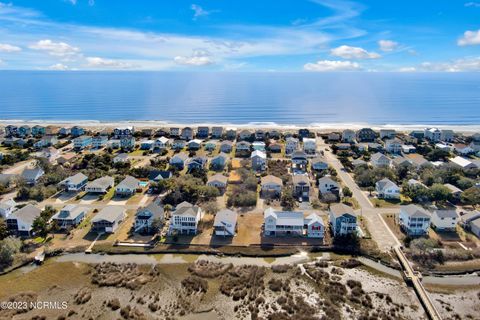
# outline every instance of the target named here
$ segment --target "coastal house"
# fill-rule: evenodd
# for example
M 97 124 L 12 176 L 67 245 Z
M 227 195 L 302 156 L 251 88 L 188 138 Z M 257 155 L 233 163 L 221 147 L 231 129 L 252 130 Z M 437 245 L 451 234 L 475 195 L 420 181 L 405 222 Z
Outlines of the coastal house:
M 315 155 L 316 153 L 317 146 L 316 143 L 316 139 L 314 138 L 304 138 L 303 141 L 303 151 L 307 154 L 311 155 Z
M 63 165 L 71 163 L 73 163 L 77 157 L 77 154 L 73 153 L 62 153 L 57 159 L 57 163 Z
M 411 167 L 412 165 L 411 161 L 407 158 L 400 156 L 396 157 L 392 160 L 392 162 L 393 166 L 397 168 L 406 167 Z
M 454 144 L 453 146 L 454 152 L 460 155 L 467 155 L 475 153 L 475 150 L 468 145 L 462 144 Z
M 5 136 L 8 137 L 14 137 L 18 136 L 18 127 L 14 125 L 7 125 L 5 128 Z
M 268 145 L 268 150 L 272 153 L 281 153 L 282 149 L 282 145 L 280 143 L 276 142 L 273 140 L 271 140 L 269 146 Z
M 114 233 L 118 228 L 121 223 L 126 217 L 126 209 L 122 206 L 106 206 L 97 213 L 91 220 L 92 226 L 91 230 L 98 233 Z
M 298 149 L 299 141 L 297 138 L 291 137 L 287 137 L 289 138 L 286 138 L 285 150 L 286 154 L 290 154 L 297 150 Z
M 298 151 L 294 151 L 291 155 L 292 166 L 294 170 L 300 170 L 304 172 L 307 168 L 308 162 L 307 154 L 305 152 L 297 150 Z
M 144 207 L 138 209 L 135 215 L 134 232 L 139 233 L 146 234 L 150 234 L 158 231 L 157 227 L 158 228 L 162 228 L 165 221 L 165 217 L 164 208 L 158 200 L 155 200 L 148 205 Z
M 248 130 L 244 129 L 246 130 L 241 130 L 238 135 L 238 139 L 241 140 L 248 140 L 252 138 L 252 132 L 249 130 Z
M 424 138 L 432 142 L 437 142 L 441 141 L 441 130 L 437 128 L 425 128 L 424 133 Z
M 78 226 L 84 219 L 87 213 L 87 209 L 83 207 L 76 205 L 72 204 L 68 204 L 58 212 L 52 216 L 51 220 L 55 222 L 57 226 L 61 229 L 66 229 Z
M 474 211 L 470 211 L 464 214 L 460 217 L 460 222 L 463 227 L 467 230 L 470 230 L 471 225 L 470 225 L 472 221 L 476 220 L 480 218 L 480 211 L 476 211 L 478 210 Z
M 215 150 L 217 145 L 217 142 L 214 140 L 210 140 L 204 143 L 204 149 L 207 151 L 211 152 Z
M 447 129 L 443 129 L 442 128 L 440 137 L 441 141 L 449 142 L 453 141 L 454 137 L 454 131 L 452 130 Z
M 389 179 L 388 178 L 384 178 L 383 180 L 377 181 L 375 185 L 375 189 L 377 193 L 378 198 L 387 199 L 400 199 L 400 188 L 393 182 Z
M 151 170 L 149 174 L 149 181 L 156 182 L 158 182 L 162 180 L 169 179 L 172 177 L 172 173 L 171 171 L 161 170 Z
M 80 151 L 92 146 L 92 137 L 83 135 L 84 136 L 80 136 L 73 139 L 74 149 Z
M 27 205 L 19 209 L 12 212 L 6 220 L 7 227 L 9 231 L 17 235 L 22 236 L 32 236 L 32 226 L 35 219 L 40 216 L 42 210 L 30 204 Z
M 362 142 L 373 142 L 375 141 L 377 137 L 377 133 L 373 130 L 370 128 L 363 128 L 359 130 L 358 130 L 356 134 L 356 137 L 357 141 Z
M 469 145 L 470 148 L 476 153 L 480 152 L 480 141 L 472 141 Z
M 318 181 L 318 187 L 319 191 L 321 194 L 323 196 L 329 193 L 333 194 L 337 196 L 341 196 L 341 192 L 340 187 L 338 182 L 333 180 L 329 175 L 319 178 Z
M 235 128 L 227 128 L 225 134 L 227 140 L 235 140 L 237 136 L 237 129 Z
M 18 136 L 21 137 L 26 137 L 30 135 L 31 133 L 31 128 L 29 126 L 25 125 L 18 127 Z
M 182 140 L 177 139 L 173 141 L 172 145 L 172 149 L 177 150 L 181 150 L 186 146 L 186 142 L 183 140 Z
M 268 175 L 261 178 L 261 193 L 262 197 L 269 198 L 276 198 L 281 196 L 281 194 L 283 186 L 283 182 L 281 178 L 272 175 Z
M 454 165 L 461 168 L 461 169 L 465 170 L 474 169 L 478 167 L 472 162 L 464 157 L 457 156 L 453 158 L 450 158 L 449 161 Z
M 187 145 L 189 150 L 198 150 L 200 149 L 202 144 L 202 140 L 196 139 L 192 139 L 194 140 L 190 140 Z
M 82 173 L 81 172 L 76 174 L 65 179 L 58 184 L 63 187 L 66 191 L 71 192 L 69 191 L 74 191 L 74 192 L 83 190 L 86 185 L 88 181 L 88 177 Z
M 276 211 L 269 207 L 264 212 L 264 234 L 267 236 L 303 236 L 304 220 L 304 216 L 302 212 L 296 211 Z
M 193 135 L 194 133 L 192 128 L 190 127 L 185 127 L 181 129 L 181 135 L 180 135 L 182 139 L 187 140 L 187 141 L 193 139 Z
M 186 153 L 182 152 L 172 156 L 169 162 L 170 166 L 171 166 L 179 170 L 181 170 L 184 168 L 186 160 L 188 159 L 188 155 Z
M 214 126 L 213 128 L 212 126 L 212 130 L 211 134 L 212 138 L 218 139 L 222 138 L 223 134 L 223 132 L 224 128 L 220 126 Z
M 422 169 L 427 167 L 431 167 L 432 165 L 432 163 L 430 162 L 421 155 L 416 153 L 414 154 L 409 154 L 405 155 L 405 159 L 406 157 L 410 162 L 412 166 L 418 170 L 418 169 Z
M 395 137 L 396 133 L 397 132 L 393 129 L 381 129 L 380 132 L 380 139 L 388 138 L 389 139 L 393 139 Z
M 52 136 L 48 135 L 50 136 L 45 136 L 40 140 L 34 143 L 34 148 L 39 149 L 52 146 L 57 144 L 58 142 L 58 140 L 56 136 Z
M 99 136 L 94 136 L 92 139 L 92 147 L 96 149 L 100 149 L 106 146 L 108 141 L 108 137 L 103 135 L 97 135 Z
M 210 167 L 214 170 L 223 170 L 228 161 L 229 158 L 225 153 L 221 152 L 221 153 L 211 159 L 210 163 Z
M 447 184 L 449 183 L 443 185 L 446 187 L 447 187 L 451 194 L 453 198 L 459 200 L 463 191 L 459 188 L 451 184 Z
M 436 208 L 432 211 L 431 216 L 431 224 L 433 228 L 438 231 L 455 231 L 457 225 L 459 221 L 459 217 L 457 213 L 455 207 L 451 208 Z
M 239 153 L 246 153 L 250 152 L 251 148 L 251 144 L 249 142 L 245 141 L 240 141 L 236 143 L 236 152 Z
M 260 141 L 265 139 L 266 138 L 266 134 L 265 130 L 261 129 L 257 129 L 256 131 L 255 129 L 254 136 L 255 140 Z
M 381 153 L 376 153 L 372 155 L 370 159 L 370 162 L 373 167 L 390 167 L 391 163 L 391 161 L 388 157 Z
M 129 155 L 126 153 L 119 153 L 118 155 L 114 157 L 112 161 L 113 161 L 114 164 L 121 163 L 125 163 L 129 162 Z
M 450 144 L 440 142 L 435 144 L 435 148 L 446 152 L 450 152 L 453 151 L 453 146 Z
M 25 168 L 21 174 L 21 177 L 27 184 L 32 185 L 36 184 L 37 182 L 45 173 L 43 169 L 39 167 L 35 167 L 35 168 Z
M 349 143 L 354 143 L 355 141 L 356 135 L 355 131 L 354 131 L 350 129 L 345 129 L 342 133 L 342 142 Z
M 85 187 L 85 191 L 89 193 L 102 194 L 104 194 L 108 192 L 108 190 L 114 186 L 114 178 L 109 176 L 105 176 L 100 178 L 99 178 L 87 183 Z
M 300 128 L 298 131 L 298 136 L 302 138 L 305 138 L 310 136 L 310 130 L 306 128 Z
M 170 146 L 170 139 L 164 136 L 158 138 L 154 141 L 153 148 L 154 152 L 160 152 L 164 150 Z M 185 146 L 183 144 L 180 149 L 181 149 Z M 184 141 L 180 140 L 178 141 L 182 141 L 182 142 Z
M 280 131 L 278 130 L 273 129 L 268 132 L 268 138 L 275 139 L 279 139 L 281 135 Z
M 368 163 L 365 161 L 361 159 L 355 159 L 351 161 L 352 166 L 355 168 L 362 166 L 368 166 Z
M 177 205 L 175 209 L 172 213 L 172 216 L 170 220 L 169 233 L 171 235 L 176 233 L 180 234 L 195 235 L 198 230 L 198 226 L 199 222 L 203 216 L 203 211 L 199 206 L 193 205 L 185 201 Z
M 130 151 L 134 149 L 135 147 L 135 138 L 132 136 L 125 136 L 120 139 L 120 147 L 121 149 Z
M 229 140 L 224 140 L 220 145 L 220 151 L 226 153 L 230 153 L 232 150 L 233 146 L 233 142 Z
M 292 175 L 293 189 L 293 193 L 295 197 L 303 199 L 307 199 L 309 198 L 310 188 L 310 182 L 308 176 L 303 174 Z
M 170 127 L 169 130 L 169 135 L 172 137 L 179 137 L 180 135 L 180 128 L 176 127 Z
M 310 161 L 312 170 L 319 171 L 327 170 L 328 168 L 328 163 L 325 158 L 321 157 L 315 157 Z
M 107 141 L 107 147 L 113 149 L 119 149 L 121 145 L 121 141 L 118 139 L 112 139 Z
M 228 177 L 227 177 L 222 174 L 218 173 L 208 178 L 207 185 L 208 186 L 209 186 L 217 188 L 220 192 L 222 195 L 225 191 L 227 186 L 228 181 Z
M 423 235 L 427 233 L 430 226 L 431 220 L 431 215 L 428 211 L 417 205 L 412 204 L 408 205 L 404 205 L 400 206 L 399 220 L 399 224 L 402 230 L 407 234 L 411 236 L 419 236 Z
M 187 160 L 188 171 L 202 169 L 206 168 L 208 160 L 208 158 L 206 157 L 201 156 L 197 156 Z
M 417 151 L 415 146 L 411 145 L 402 145 L 402 151 L 404 154 L 408 154 L 415 153 Z
M 385 150 L 389 153 L 396 154 L 400 154 L 402 151 L 402 141 L 398 139 L 389 139 L 385 141 Z
M 253 142 L 251 146 L 254 151 L 256 150 L 264 152 L 266 151 L 266 146 L 264 142 L 262 141 L 257 141 Z
M 46 127 L 38 125 L 36 125 L 31 128 L 31 132 L 32 136 L 42 136 L 46 134 Z
M 143 150 L 152 150 L 155 142 L 155 140 L 145 139 L 140 141 L 140 149 Z
M 60 155 L 60 151 L 57 149 L 53 147 L 47 147 L 49 148 L 44 148 L 39 154 L 38 156 L 41 158 L 45 158 L 46 159 L 51 163 L 55 162 L 55 160 L 57 160 Z
M 123 126 L 121 127 L 116 127 L 113 131 L 113 135 L 118 139 L 125 137 L 133 136 L 133 135 L 135 132 L 135 130 L 133 126 Z
M 216 236 L 234 236 L 236 232 L 237 220 L 237 213 L 231 210 L 227 209 L 223 209 L 216 213 L 213 226 Z
M 15 210 L 17 203 L 12 199 L 5 199 L 0 202 L 0 217 L 4 219 L 8 218 L 13 211 Z
M 130 196 L 134 195 L 137 191 L 137 190 L 141 188 L 141 181 L 131 176 L 127 175 L 115 188 L 115 195 L 122 196 Z
M 339 142 L 341 138 L 341 137 L 340 133 L 334 132 L 330 132 L 332 133 L 328 133 L 327 138 L 328 141 L 333 142 Z
M 311 213 L 311 214 L 307 216 L 304 220 L 304 228 L 306 231 L 307 237 L 312 238 L 324 238 L 325 230 L 325 226 L 323 220 L 320 216 L 315 213 Z
M 58 135 L 62 136 L 66 136 L 70 135 L 71 131 L 71 129 L 66 127 L 63 127 L 58 130 Z
M 356 234 L 357 230 L 357 215 L 352 208 L 344 204 L 334 204 L 329 208 L 329 213 L 330 227 L 334 237 L 350 235 L 351 234 Z
M 256 150 L 252 152 L 251 157 L 250 156 L 251 160 L 252 169 L 256 171 L 265 171 L 267 166 L 267 157 L 265 153 L 261 151 L 257 150 Z
M 471 221 L 469 225 L 470 229 L 469 230 L 479 238 L 480 238 L 480 219 L 476 219 L 472 221 Z
M 78 126 L 75 126 L 70 129 L 70 133 L 72 137 L 79 137 L 85 134 L 86 130 L 82 127 Z
M 197 129 L 197 135 L 196 133 L 197 138 L 204 139 L 209 137 L 210 133 L 210 128 L 207 126 L 199 126 Z

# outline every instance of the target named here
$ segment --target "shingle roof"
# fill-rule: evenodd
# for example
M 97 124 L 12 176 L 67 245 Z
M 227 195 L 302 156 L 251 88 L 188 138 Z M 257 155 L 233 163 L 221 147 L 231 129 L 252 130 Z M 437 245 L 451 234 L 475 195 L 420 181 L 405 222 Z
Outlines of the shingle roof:
M 141 208 L 138 209 L 136 214 L 137 216 L 142 213 L 147 211 L 151 213 L 152 214 L 154 219 L 157 218 L 164 219 L 164 209 L 162 205 L 157 201 L 154 201 L 145 207 Z
M 22 177 L 27 180 L 33 180 L 37 178 L 39 176 L 43 175 L 44 171 L 40 168 L 39 167 L 30 169 L 29 168 L 25 169 L 24 170 L 22 173 Z
M 330 210 L 330 211 L 335 217 L 339 217 L 345 214 L 349 214 L 356 217 L 357 216 L 352 207 L 346 205 L 342 203 L 338 203 L 340 204 L 335 204 L 331 205 Z
M 215 219 L 214 222 L 214 226 L 223 226 L 222 222 L 226 222 L 232 224 L 232 225 L 236 225 L 237 221 L 237 213 L 231 210 L 227 209 L 223 209 L 216 213 Z
M 82 173 L 78 173 L 74 175 L 63 180 L 60 184 L 79 184 L 84 181 L 89 179 L 88 178 L 88 177 Z
M 198 206 L 194 205 L 191 204 L 185 201 L 177 205 L 175 211 L 172 213 L 175 215 L 187 216 L 191 216 L 196 217 L 198 212 L 200 209 Z
M 120 219 L 120 218 L 124 216 L 125 210 L 123 206 L 108 206 L 103 208 L 100 212 L 98 212 L 92 220 L 92 222 L 98 222 L 104 220 L 108 221 L 109 222 L 113 222 Z
M 135 189 L 139 187 L 139 185 L 140 181 L 137 179 L 131 176 L 126 176 L 125 179 L 120 182 L 117 186 L 117 188 L 122 189 Z
M 303 183 L 308 184 L 310 183 L 310 181 L 307 175 L 297 174 L 299 175 L 294 175 L 292 176 L 292 180 L 293 184 Z
M 26 206 L 13 212 L 9 217 L 8 219 L 17 219 L 22 221 L 28 224 L 32 224 L 35 219 L 36 218 L 41 215 L 41 210 L 33 205 L 29 204 L 26 205 Z
M 430 213 L 418 205 L 410 204 L 411 205 L 401 206 L 401 210 L 403 210 L 408 216 L 413 217 L 421 217 L 428 218 L 430 217 Z
M 384 190 L 384 189 L 393 187 L 398 188 L 398 186 L 393 182 L 389 179 L 388 178 L 384 178 L 376 183 L 378 187 L 380 190 Z
M 89 188 L 106 188 L 114 184 L 114 178 L 109 176 L 105 176 L 92 181 L 88 183 L 86 187 Z
M 86 208 L 72 204 L 69 204 L 63 208 L 52 217 L 52 219 L 56 220 L 57 219 L 74 219 L 78 217 L 82 212 L 86 212 Z
M 281 178 L 272 175 L 268 175 L 261 178 L 261 185 L 273 183 L 281 185 L 283 185 L 283 182 Z
M 438 217 L 443 218 L 454 218 L 458 217 L 458 215 L 455 209 L 437 210 L 439 209 L 435 210 L 432 212 L 438 216 Z
M 227 177 L 222 174 L 219 173 L 212 176 L 208 179 L 207 183 L 210 183 L 214 181 L 219 181 L 225 184 L 227 184 L 228 180 L 228 177 Z

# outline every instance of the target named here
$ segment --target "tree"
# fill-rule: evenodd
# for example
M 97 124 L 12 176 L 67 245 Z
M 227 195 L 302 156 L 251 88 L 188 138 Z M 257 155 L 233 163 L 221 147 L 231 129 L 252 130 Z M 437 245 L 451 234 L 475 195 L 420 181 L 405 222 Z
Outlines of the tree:
M 15 255 L 15 254 L 19 253 L 22 246 L 22 244 L 21 240 L 12 236 L 10 236 L 0 241 L 0 268 L 4 268 L 9 266 L 13 263 Z
M 287 210 L 291 210 L 295 207 L 296 203 L 295 199 L 293 195 L 293 192 L 291 188 L 286 188 L 283 192 L 281 198 L 281 204 L 283 208 Z
M 7 225 L 4 219 L 2 218 L 0 218 L 0 240 L 1 240 L 5 239 L 8 235 L 9 232 L 8 231 Z
M 46 238 L 49 232 L 48 224 L 46 220 L 41 216 L 40 216 L 36 218 L 35 219 L 32 224 L 32 231 L 37 235 L 43 238 Z
M 347 197 L 351 197 L 353 194 L 349 187 L 344 187 L 342 191 L 344 196 Z
M 163 226 L 163 220 L 160 218 L 156 218 L 152 221 L 151 228 L 154 233 L 158 233 Z
M 445 186 L 441 184 L 433 184 L 428 191 L 429 197 L 432 201 L 446 201 L 450 199 L 451 197 L 451 193 L 449 189 Z
M 473 205 L 480 205 L 480 188 L 478 187 L 471 187 L 463 192 L 461 196 L 461 201 L 466 204 Z
M 219 208 L 218 207 L 217 201 L 213 200 L 208 202 L 207 202 L 203 205 L 203 209 L 208 213 L 212 214 L 216 214 L 217 213 Z

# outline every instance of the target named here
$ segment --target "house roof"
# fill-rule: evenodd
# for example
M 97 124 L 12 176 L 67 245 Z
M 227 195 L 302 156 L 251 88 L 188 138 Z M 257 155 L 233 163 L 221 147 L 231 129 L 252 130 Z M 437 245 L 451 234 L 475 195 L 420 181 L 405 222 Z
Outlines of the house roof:
M 293 184 L 297 184 L 301 183 L 310 184 L 310 181 L 307 175 L 297 174 L 299 175 L 294 175 L 292 176 L 292 180 Z
M 127 160 L 128 158 L 128 154 L 126 153 L 121 153 L 117 155 L 114 159 L 121 160 Z
M 199 139 L 192 139 L 194 140 L 190 140 L 188 143 L 189 145 L 192 144 L 196 144 L 200 145 L 203 141 Z
M 157 218 L 164 220 L 164 209 L 162 205 L 161 205 L 159 201 L 154 201 L 145 207 L 137 209 L 136 216 L 146 212 L 150 212 L 155 220 Z
M 27 204 L 27 205 L 13 212 L 8 218 L 9 219 L 15 219 L 20 220 L 26 223 L 31 225 L 35 219 L 36 218 L 41 215 L 41 210 L 33 205 L 29 204 Z
M 125 210 L 123 206 L 106 206 L 99 212 L 95 215 L 91 221 L 94 223 L 97 222 L 105 220 L 105 221 L 112 222 L 119 220 L 120 218 L 124 216 Z
M 88 178 L 88 177 L 82 173 L 81 172 L 74 175 L 63 180 L 60 184 L 79 184 L 84 181 L 89 179 Z
M 291 156 L 292 160 L 294 158 L 305 158 L 305 159 L 307 158 L 307 154 L 305 152 L 298 150 L 294 152 L 293 152 Z
M 200 207 L 191 204 L 185 201 L 177 205 L 175 211 L 172 213 L 175 215 L 187 216 L 191 216 L 196 217 L 200 209 Z
M 401 206 L 401 210 L 403 210 L 408 216 L 413 217 L 419 217 L 428 218 L 430 217 L 430 213 L 418 205 L 411 204 L 409 205 Z
M 86 212 L 86 208 L 72 204 L 69 204 L 63 208 L 52 217 L 52 219 L 74 219 L 78 217 L 81 213 Z
M 330 206 L 330 212 L 337 218 L 344 215 L 344 214 L 348 214 L 353 216 L 355 217 L 357 216 L 352 207 L 346 205 L 342 203 L 337 203 L 339 204 L 334 204 Z
M 33 180 L 35 179 L 39 176 L 43 175 L 44 173 L 43 169 L 37 167 L 35 168 L 30 169 L 28 168 L 23 170 L 22 175 L 23 178 L 27 180 Z
M 188 159 L 188 155 L 186 153 L 182 152 L 180 153 L 179 153 L 175 155 L 171 158 L 170 162 L 174 159 L 176 159 L 184 161 L 187 159 Z
M 324 225 L 323 219 L 318 215 L 316 213 L 312 213 L 306 217 L 305 220 L 306 224 L 309 225 L 316 223 L 321 223 L 319 224 Z
M 327 165 L 327 162 L 325 158 L 321 157 L 316 157 L 311 160 L 312 165 L 315 164 L 322 163 L 326 163 Z
M 171 177 L 172 175 L 173 174 L 169 171 L 159 170 L 151 170 L 149 174 L 149 180 L 153 181 L 163 179 L 167 179 Z
M 384 178 L 376 183 L 376 184 L 380 190 L 383 190 L 389 188 L 398 188 L 398 186 L 393 182 L 389 179 L 388 178 Z
M 272 209 L 274 208 L 268 207 L 264 212 L 264 219 L 265 219 L 270 216 L 273 216 L 276 220 L 276 225 L 303 226 L 304 224 L 304 217 L 302 212 L 292 211 L 276 211 Z
M 126 176 L 117 186 L 117 188 L 122 189 L 135 189 L 139 187 L 139 185 L 140 181 L 137 179 L 131 176 Z
M 281 186 L 283 185 L 283 183 L 282 179 L 273 175 L 268 175 L 261 178 L 261 184 L 262 186 L 266 184 L 273 184 L 271 183 L 277 184 Z
M 443 185 L 448 188 L 451 192 L 452 193 L 462 193 L 463 191 L 457 187 L 451 184 L 447 184 L 449 183 Z
M 480 218 L 480 211 L 471 211 L 461 216 L 461 220 L 465 222 L 470 222 L 474 220 L 476 220 Z
M 256 150 L 252 152 L 251 157 L 251 158 L 258 157 L 263 158 L 261 159 L 266 159 L 266 153 L 263 152 L 259 150 Z
M 367 164 L 367 162 L 361 159 L 354 159 L 356 160 L 352 160 L 352 165 L 356 166 L 361 165 Z
M 470 161 L 462 157 L 458 156 L 457 156 L 454 158 L 449 159 L 452 163 L 456 164 L 464 168 L 464 167 L 471 166 L 473 163 Z
M 87 184 L 87 188 L 106 188 L 114 184 L 114 178 L 109 176 L 105 176 L 100 178 L 99 178 L 92 181 Z
M 228 180 L 228 177 L 227 177 L 222 174 L 219 173 L 212 176 L 208 179 L 207 183 L 212 183 L 210 182 L 218 181 L 224 184 L 227 184 Z
M 324 176 L 319 179 L 318 180 L 319 185 L 322 184 L 331 184 L 338 185 L 338 182 L 334 181 L 331 177 L 327 176 Z
M 155 140 L 158 141 L 164 144 L 169 142 L 169 139 L 167 137 L 161 136 L 163 137 L 159 137 L 159 138 Z
M 458 217 L 458 215 L 455 209 L 437 209 L 433 211 L 433 214 L 436 215 L 441 218 L 454 218 Z
M 380 161 L 382 158 L 382 160 L 386 160 L 390 161 L 390 159 L 388 157 L 381 153 L 378 152 L 374 154 L 371 157 L 371 161 L 376 162 Z
M 222 142 L 221 145 L 222 146 L 227 145 L 232 146 L 233 144 L 233 142 L 229 140 L 226 140 Z
M 428 163 L 429 161 L 422 156 L 423 155 L 417 154 L 410 154 L 406 155 L 407 160 L 408 159 L 413 163 L 418 166 L 421 166 Z
M 231 210 L 227 209 L 223 209 L 216 213 L 216 215 L 214 221 L 214 226 L 223 226 L 222 222 L 226 222 L 233 225 L 236 225 L 237 221 L 237 213 Z
M 213 157 L 211 161 L 215 161 L 217 159 L 223 158 L 221 159 L 226 160 L 228 159 L 228 155 L 222 152 L 217 155 L 218 156 Z
M 410 164 L 410 160 L 404 157 L 400 156 L 399 157 L 395 157 L 393 160 L 393 161 L 395 165 Z

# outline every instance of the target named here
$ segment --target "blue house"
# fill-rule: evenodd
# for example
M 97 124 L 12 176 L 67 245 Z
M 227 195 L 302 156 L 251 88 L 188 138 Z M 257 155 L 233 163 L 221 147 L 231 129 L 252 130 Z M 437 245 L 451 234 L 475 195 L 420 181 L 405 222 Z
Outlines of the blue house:
M 8 137 L 13 137 L 18 135 L 18 127 L 13 125 L 7 125 L 5 128 L 5 135 Z
M 27 136 L 31 134 L 31 130 L 29 126 L 23 125 L 25 126 L 21 126 L 18 130 L 18 136 L 23 137 Z
M 345 236 L 351 234 L 356 234 L 357 226 L 357 215 L 352 208 L 344 204 L 335 204 L 331 206 L 329 214 L 330 218 L 330 226 L 334 236 Z
M 32 127 L 31 132 L 33 136 L 42 136 L 46 134 L 46 128 L 42 126 L 38 125 L 34 125 L 36 126 Z
M 142 140 L 140 144 L 140 149 L 143 150 L 150 150 L 152 149 L 155 142 L 154 140 Z
M 71 128 L 70 132 L 73 138 L 74 137 L 79 137 L 85 134 L 85 129 L 81 127 L 77 126 L 75 126 Z
M 91 136 L 82 136 L 78 137 L 73 140 L 75 150 L 82 150 L 84 149 L 92 146 L 92 141 L 93 141 Z
M 135 145 L 135 138 L 131 136 L 127 137 L 121 138 L 120 143 L 120 147 L 125 150 L 130 150 L 134 149 Z
M 100 136 L 94 136 L 92 139 L 92 147 L 98 149 L 102 148 L 107 144 L 108 138 L 109 137 L 102 135 L 98 135 Z

